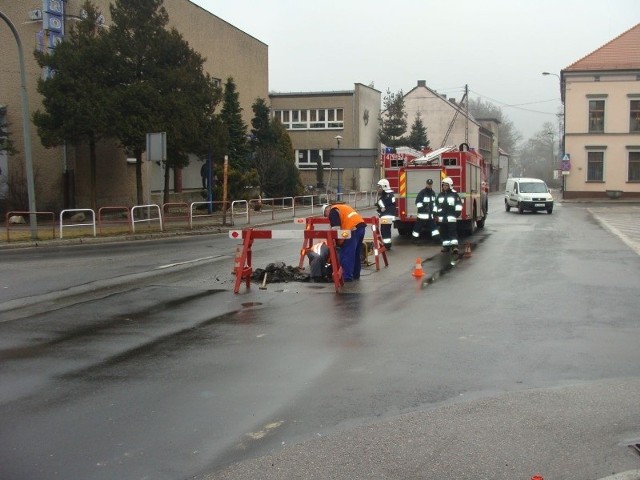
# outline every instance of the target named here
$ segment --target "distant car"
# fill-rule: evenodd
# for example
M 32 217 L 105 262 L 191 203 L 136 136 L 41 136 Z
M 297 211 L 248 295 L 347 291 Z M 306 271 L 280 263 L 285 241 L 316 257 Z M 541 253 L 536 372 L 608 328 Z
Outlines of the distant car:
M 508 213 L 511 208 L 517 208 L 521 215 L 525 211 L 545 211 L 549 214 L 552 214 L 554 201 L 549 189 L 543 180 L 535 178 L 509 178 L 507 181 L 504 200 L 505 204 L 505 209 Z

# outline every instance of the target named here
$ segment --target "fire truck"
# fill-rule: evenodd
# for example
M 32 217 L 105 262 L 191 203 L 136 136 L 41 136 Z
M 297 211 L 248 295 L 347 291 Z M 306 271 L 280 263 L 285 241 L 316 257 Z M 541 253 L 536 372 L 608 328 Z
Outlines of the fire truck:
M 442 178 L 449 177 L 453 180 L 453 188 L 458 192 L 463 204 L 463 210 L 458 222 L 459 233 L 471 235 L 478 228 L 483 228 L 488 213 L 487 174 L 484 158 L 478 153 L 470 149 L 464 142 L 459 147 L 447 146 L 433 151 L 419 152 L 414 150 L 399 148 L 394 153 L 388 152 L 383 153 L 382 163 L 385 177 L 396 194 L 397 215 L 393 225 L 401 235 L 410 235 L 417 218 L 416 196 L 426 185 L 426 179 L 433 179 L 433 188 L 437 195 L 440 191 Z

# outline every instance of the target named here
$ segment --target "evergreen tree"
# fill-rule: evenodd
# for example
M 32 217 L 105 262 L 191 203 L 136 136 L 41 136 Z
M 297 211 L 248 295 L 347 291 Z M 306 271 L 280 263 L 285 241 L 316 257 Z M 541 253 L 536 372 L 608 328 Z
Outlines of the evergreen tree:
M 239 94 L 236 90 L 236 86 L 231 76 L 224 85 L 223 104 L 221 115 L 222 120 L 228 131 L 229 138 L 227 148 L 229 159 L 229 165 L 236 169 L 245 170 L 250 167 L 250 163 L 249 150 L 247 142 L 247 128 L 242 119 L 242 108 L 240 107 Z
M 142 175 L 142 154 L 146 148 L 146 133 L 161 132 L 158 111 L 158 106 L 162 105 L 163 99 L 157 84 L 161 77 L 167 74 L 167 66 L 157 62 L 161 54 L 158 47 L 166 43 L 164 38 L 168 33 L 165 29 L 169 19 L 162 0 L 117 0 L 109 6 L 113 23 L 110 28 L 108 37 L 118 61 L 112 77 L 115 111 L 111 120 L 111 133 L 132 156 L 136 158 L 136 183 L 137 203 L 143 203 Z
M 160 77 L 157 85 L 165 101 L 159 106 L 159 130 L 167 133 L 167 158 L 165 172 L 164 202 L 169 202 L 169 174 L 171 169 L 181 169 L 189 164 L 189 153 L 203 150 L 208 143 L 204 133 L 208 127 L 215 108 L 221 98 L 221 91 L 214 84 L 210 76 L 204 70 L 204 58 L 190 48 L 177 31 L 172 30 L 162 39 L 167 42 L 160 50 L 164 57 L 159 60 L 163 64 L 169 66 L 167 73 L 164 78 Z
M 430 143 L 427 136 L 427 130 L 422 121 L 422 117 L 419 111 L 416 116 L 409 135 L 407 139 L 407 146 L 408 146 L 417 150 L 425 149 L 430 147 Z
M 254 155 L 254 164 L 258 173 L 261 193 L 270 198 L 276 198 L 299 195 L 302 191 L 302 183 L 300 179 L 299 171 L 295 164 L 295 155 L 290 138 L 286 130 L 279 121 L 271 118 L 269 107 L 263 99 L 257 99 L 252 106 L 254 117 L 252 121 L 252 144 Z
M 252 121 L 252 131 L 251 146 L 253 154 L 253 166 L 255 167 L 259 177 L 260 194 L 264 193 L 264 186 L 266 182 L 269 169 L 273 162 L 276 155 L 276 145 L 277 141 L 275 132 L 272 125 L 272 121 L 270 115 L 270 109 L 264 99 L 258 98 L 251 107 L 254 113 Z
M 273 197 L 281 197 L 296 196 L 301 194 L 303 190 L 303 186 L 300 177 L 299 171 L 295 163 L 295 154 L 290 137 L 281 122 L 273 118 L 272 123 L 277 141 L 276 157 L 272 167 L 273 171 L 268 176 L 264 191 Z
M 104 31 L 98 24 L 99 11 L 91 2 L 87 1 L 82 5 L 87 15 L 71 28 L 64 41 L 60 43 L 52 51 L 34 52 L 38 65 L 51 73 L 47 78 L 38 80 L 38 92 L 43 95 L 43 111 L 37 110 L 32 116 L 42 143 L 46 147 L 60 146 L 66 142 L 77 145 L 85 143 L 89 145 L 90 179 L 90 193 L 92 208 L 97 209 L 96 196 L 96 142 L 105 135 L 112 106 L 109 101 L 112 93 L 106 82 L 112 66 L 113 55 L 105 40 Z
M 6 153 L 8 155 L 13 155 L 19 152 L 15 147 L 13 140 L 11 138 L 11 134 L 9 128 L 9 123 L 7 122 L 6 109 L 7 109 L 6 105 L 0 105 L 0 152 Z
M 383 111 L 380 116 L 380 125 L 379 136 L 380 142 L 387 146 L 394 147 L 400 146 L 407 143 L 403 136 L 406 132 L 407 128 L 407 114 L 405 110 L 403 90 L 393 93 L 388 89 L 383 101 Z
M 138 203 L 142 203 L 142 154 L 146 147 L 146 134 L 153 132 L 167 132 L 167 156 L 165 173 L 165 201 L 168 195 L 169 169 L 185 167 L 189 161 L 188 153 L 205 149 L 206 136 L 216 104 L 220 101 L 220 91 L 215 87 L 211 78 L 204 71 L 204 58 L 192 49 L 176 29 L 166 29 L 169 19 L 162 0 L 117 0 L 110 7 L 113 24 L 110 28 L 108 38 L 118 63 L 112 74 L 114 113 L 110 123 L 112 135 L 117 138 L 125 149 L 136 158 L 136 187 Z

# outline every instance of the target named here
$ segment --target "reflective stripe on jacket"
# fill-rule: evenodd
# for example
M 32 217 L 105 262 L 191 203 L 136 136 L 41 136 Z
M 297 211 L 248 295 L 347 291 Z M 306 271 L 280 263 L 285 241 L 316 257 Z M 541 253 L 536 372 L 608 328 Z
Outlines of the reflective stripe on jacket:
M 361 223 L 365 223 L 363 217 L 359 214 L 350 206 L 346 204 L 337 204 L 331 206 L 331 211 L 337 211 L 339 216 L 339 224 L 334 224 L 331 218 L 331 214 L 329 215 L 331 227 L 339 227 L 344 230 L 353 230 L 357 225 Z
M 315 244 L 310 248 L 309 247 L 308 251 L 312 251 L 319 255 L 321 254 L 322 247 L 327 243 L 323 241 Z
M 380 217 L 387 216 L 395 217 L 396 213 L 396 201 L 393 192 L 384 191 L 380 193 L 378 197 L 377 206 L 377 210 Z
M 438 218 L 438 222 L 456 222 L 458 217 L 460 217 L 462 210 L 462 202 L 457 192 L 453 191 L 446 192 L 441 192 L 437 197 L 434 206 L 434 210 Z
M 417 217 L 421 219 L 427 219 L 432 218 L 433 214 L 436 197 L 435 193 L 432 188 L 426 187 L 419 192 L 416 197 Z

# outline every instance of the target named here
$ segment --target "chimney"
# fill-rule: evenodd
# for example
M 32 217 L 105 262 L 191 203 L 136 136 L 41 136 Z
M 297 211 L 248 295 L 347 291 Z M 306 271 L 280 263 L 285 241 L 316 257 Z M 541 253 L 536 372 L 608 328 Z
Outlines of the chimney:
M 417 85 L 419 87 L 425 87 L 426 89 L 426 80 L 418 80 Z

